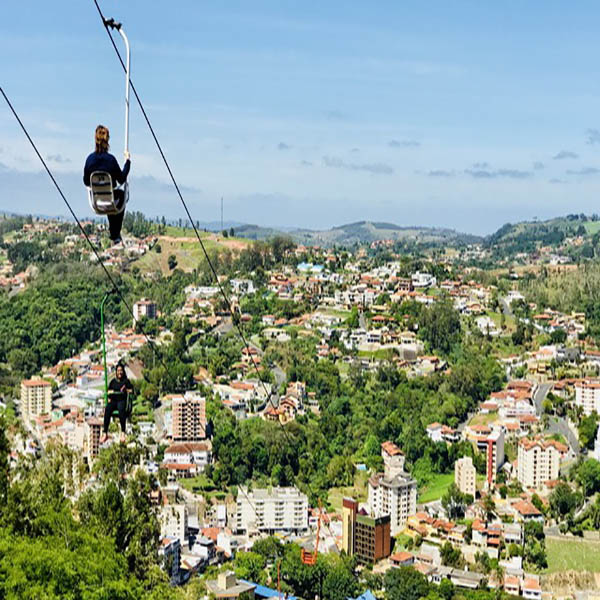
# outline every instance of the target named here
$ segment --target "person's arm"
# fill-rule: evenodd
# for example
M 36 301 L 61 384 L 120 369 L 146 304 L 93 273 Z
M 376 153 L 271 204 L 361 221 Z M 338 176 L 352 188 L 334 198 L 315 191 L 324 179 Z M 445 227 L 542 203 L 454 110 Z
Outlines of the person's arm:
M 117 160 L 113 157 L 114 162 L 111 175 L 117 183 L 122 184 L 126 181 L 130 168 L 130 160 L 127 160 L 124 165 L 123 170 L 119 167 Z
M 116 380 L 113 378 L 110 382 L 108 386 L 108 396 L 111 400 L 112 399 L 116 397 L 119 396 L 120 393 L 116 387 L 115 382 L 116 384 Z
M 127 380 L 126 378 L 124 385 L 121 389 L 125 388 L 124 391 L 129 394 L 132 393 L 133 393 L 133 386 L 128 378 Z
M 89 186 L 90 184 L 91 169 L 89 167 L 89 156 L 87 160 L 84 167 L 83 180 L 85 186 Z

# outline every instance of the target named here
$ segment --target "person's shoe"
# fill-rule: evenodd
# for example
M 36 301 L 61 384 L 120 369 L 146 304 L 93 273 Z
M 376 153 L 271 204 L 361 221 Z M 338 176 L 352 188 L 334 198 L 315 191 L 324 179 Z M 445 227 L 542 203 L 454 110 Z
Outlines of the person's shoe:
M 117 238 L 112 240 L 113 244 L 113 245 L 117 245 L 121 243 L 122 243 L 122 237 L 120 236 Z

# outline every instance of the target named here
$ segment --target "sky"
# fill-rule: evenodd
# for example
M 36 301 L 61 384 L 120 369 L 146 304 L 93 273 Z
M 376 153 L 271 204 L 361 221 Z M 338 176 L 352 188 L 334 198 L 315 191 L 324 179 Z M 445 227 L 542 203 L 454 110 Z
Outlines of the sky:
M 123 22 L 132 47 L 132 78 L 195 220 L 203 222 L 220 219 L 220 197 L 224 198 L 224 220 L 278 227 L 326 228 L 360 220 L 386 221 L 402 225 L 441 226 L 478 234 L 491 233 L 505 223 L 582 212 L 600 212 L 600 5 L 596 2 L 514 1 L 395 2 L 254 0 L 151 2 L 144 0 L 98 0 L 106 16 Z M 122 160 L 124 120 L 124 77 L 92 0 L 5 2 L 0 28 L 0 82 L 80 217 L 91 215 L 81 177 L 84 160 L 93 149 L 93 132 L 98 122 L 110 127 L 112 152 Z M 0 97 L 0 210 L 66 216 L 67 210 L 5 104 Z M 178 220 L 185 215 L 138 107 L 132 102 L 130 209 Z

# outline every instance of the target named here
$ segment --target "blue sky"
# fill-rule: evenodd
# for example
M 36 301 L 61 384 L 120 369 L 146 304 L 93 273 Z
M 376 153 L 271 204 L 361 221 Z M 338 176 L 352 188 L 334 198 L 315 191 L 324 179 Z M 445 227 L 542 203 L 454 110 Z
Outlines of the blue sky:
M 242 2 L 212 3 L 184 0 L 173 3 L 106 0 L 100 2 L 105 14 L 124 22 L 133 48 L 133 78 L 196 220 L 209 221 L 219 218 L 219 198 L 225 196 L 225 219 L 264 225 L 322 228 L 362 219 L 448 227 L 487 234 L 506 222 L 578 212 L 600 212 L 600 42 L 597 36 L 600 6 L 592 2 L 402 2 Z M 5 5 L 0 26 L 0 80 L 80 215 L 90 214 L 81 180 L 82 163 L 92 148 L 93 129 L 100 121 L 111 128 L 113 153 L 122 158 L 124 78 L 91 0 L 52 3 L 36 0 Z M 66 215 L 63 203 L 47 180 L 6 106 L 0 108 L 0 209 Z M 130 208 L 177 219 L 184 214 L 137 107 L 132 105 L 131 136 L 132 172 Z

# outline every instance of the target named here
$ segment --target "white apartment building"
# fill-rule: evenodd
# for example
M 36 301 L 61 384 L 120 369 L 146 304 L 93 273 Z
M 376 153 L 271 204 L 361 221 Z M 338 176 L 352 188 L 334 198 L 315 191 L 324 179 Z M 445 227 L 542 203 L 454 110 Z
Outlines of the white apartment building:
M 391 536 L 394 536 L 403 529 L 409 516 L 416 513 L 417 497 L 417 482 L 409 474 L 404 471 L 404 465 L 405 457 L 401 450 L 390 441 L 382 443 L 382 457 L 384 461 L 384 473 L 377 473 L 370 478 L 368 484 L 368 505 L 370 514 L 376 517 L 390 515 Z
M 154 319 L 157 315 L 157 306 L 155 302 L 143 298 L 137 302 L 133 303 L 133 315 L 134 325 L 141 317 L 145 317 L 149 319 Z
M 436 278 L 430 274 L 425 272 L 420 272 L 418 271 L 413 274 L 411 278 L 413 287 L 418 288 L 435 287 L 437 282 Z
M 600 381 L 581 380 L 575 384 L 575 405 L 582 408 L 585 415 L 588 416 L 594 412 L 600 414 Z
M 52 390 L 50 382 L 40 379 L 32 379 L 28 380 L 23 380 L 21 384 L 21 402 L 20 406 L 22 415 L 26 419 L 50 413 L 52 408 Z
M 163 463 L 181 465 L 188 465 L 192 464 L 196 465 L 198 471 L 201 472 L 210 464 L 212 455 L 212 445 L 209 440 L 204 442 L 174 443 L 165 450 L 164 455 Z
M 465 456 L 455 462 L 455 483 L 461 492 L 465 494 L 470 494 L 474 499 L 476 492 L 476 470 L 471 457 Z
M 548 481 L 558 479 L 561 459 L 568 451 L 568 446 L 554 440 L 546 440 L 539 438 L 525 438 L 520 441 L 518 447 L 518 470 L 517 477 L 519 482 L 526 488 L 541 488 L 544 483 Z
M 163 506 L 162 505 L 159 519 L 161 528 L 161 537 L 166 537 L 178 539 L 183 543 L 187 536 L 188 530 L 188 511 L 185 504 L 168 504 Z
M 308 500 L 306 495 L 301 493 L 296 487 L 275 487 L 268 489 L 255 489 L 250 491 L 246 488 L 240 486 L 237 501 L 236 530 L 240 533 L 255 531 L 270 534 L 289 531 L 298 534 L 305 533 L 308 529 Z

